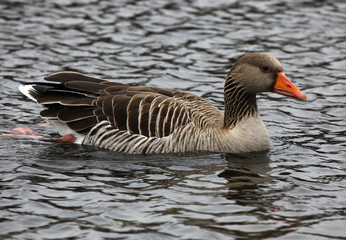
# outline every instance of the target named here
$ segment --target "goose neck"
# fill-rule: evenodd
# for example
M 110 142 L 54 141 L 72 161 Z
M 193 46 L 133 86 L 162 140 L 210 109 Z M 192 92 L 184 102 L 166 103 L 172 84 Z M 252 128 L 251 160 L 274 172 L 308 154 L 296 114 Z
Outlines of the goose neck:
M 250 93 L 247 91 L 246 87 L 242 85 L 235 79 L 234 80 L 230 75 L 225 82 L 224 91 L 224 102 L 225 106 L 224 123 L 224 128 L 233 128 L 237 123 L 245 118 L 251 117 L 258 113 L 256 98 L 256 94 Z

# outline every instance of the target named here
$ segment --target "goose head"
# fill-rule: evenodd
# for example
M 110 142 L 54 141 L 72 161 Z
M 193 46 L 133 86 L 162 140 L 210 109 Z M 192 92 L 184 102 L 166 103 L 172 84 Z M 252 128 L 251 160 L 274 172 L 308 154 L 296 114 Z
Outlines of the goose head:
M 262 53 L 256 53 L 258 52 L 248 54 L 238 59 L 231 69 L 227 79 L 225 87 L 228 85 L 227 81 L 234 82 L 238 84 L 243 88 L 250 94 L 256 95 L 256 93 L 265 92 L 274 92 L 279 94 L 297 99 L 302 101 L 306 101 L 306 95 L 302 92 L 288 79 L 284 73 L 283 68 L 279 61 L 275 57 Z

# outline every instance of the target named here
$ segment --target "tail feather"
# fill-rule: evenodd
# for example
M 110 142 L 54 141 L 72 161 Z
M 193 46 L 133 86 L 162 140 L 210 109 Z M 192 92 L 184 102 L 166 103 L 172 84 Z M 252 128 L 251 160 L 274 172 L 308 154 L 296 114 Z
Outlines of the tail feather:
M 37 99 L 41 96 L 39 92 L 39 91 L 36 90 L 33 86 L 34 85 L 24 85 L 20 84 L 18 88 L 22 94 L 23 94 L 30 99 L 36 102 L 37 104 Z

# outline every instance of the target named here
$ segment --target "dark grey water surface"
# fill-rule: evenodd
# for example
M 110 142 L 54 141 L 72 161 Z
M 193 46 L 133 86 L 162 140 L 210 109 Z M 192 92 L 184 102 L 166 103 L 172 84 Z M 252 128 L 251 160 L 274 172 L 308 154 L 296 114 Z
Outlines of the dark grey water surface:
M 1 0 L 0 8 L 0 131 L 4 132 L 15 127 L 29 127 L 47 136 L 55 136 L 54 129 L 36 126 L 43 121 L 37 116 L 41 108 L 21 95 L 17 90 L 18 82 L 40 81 L 43 76 L 59 71 L 75 71 L 126 83 L 182 89 L 204 97 L 223 109 L 223 81 L 234 60 L 245 53 L 259 51 L 270 53 L 280 59 L 286 74 L 308 96 L 308 101 L 303 103 L 271 93 L 258 95 L 259 106 L 270 135 L 272 147 L 268 154 L 243 157 L 220 154 L 197 156 L 129 156 L 83 146 L 13 139 L 0 139 L 0 239 L 232 239 L 346 239 L 346 22 L 346 2 L 341 0 L 269 1 L 234 1 L 218 0 L 162 1 L 40 0 Z

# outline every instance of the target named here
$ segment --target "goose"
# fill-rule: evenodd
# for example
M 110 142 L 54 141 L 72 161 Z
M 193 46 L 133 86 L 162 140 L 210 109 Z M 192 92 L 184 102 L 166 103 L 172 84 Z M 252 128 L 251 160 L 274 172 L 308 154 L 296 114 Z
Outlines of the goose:
M 74 72 L 59 72 L 45 77 L 46 82 L 37 82 L 21 84 L 18 89 L 30 99 L 44 106 L 44 110 L 40 112 L 41 117 L 53 122 L 60 135 L 72 135 L 73 142 L 110 150 L 121 153 L 140 154 L 206 152 L 235 153 L 243 153 L 265 151 L 269 151 L 270 143 L 267 131 L 258 111 L 255 94 L 263 92 L 273 92 L 306 102 L 306 95 L 295 87 L 286 76 L 280 63 L 275 57 L 262 53 L 257 52 L 244 55 L 237 60 L 230 70 L 226 78 L 224 86 L 224 113 L 209 102 L 201 97 L 181 90 L 146 86 L 132 86 L 121 83 L 108 81 Z

